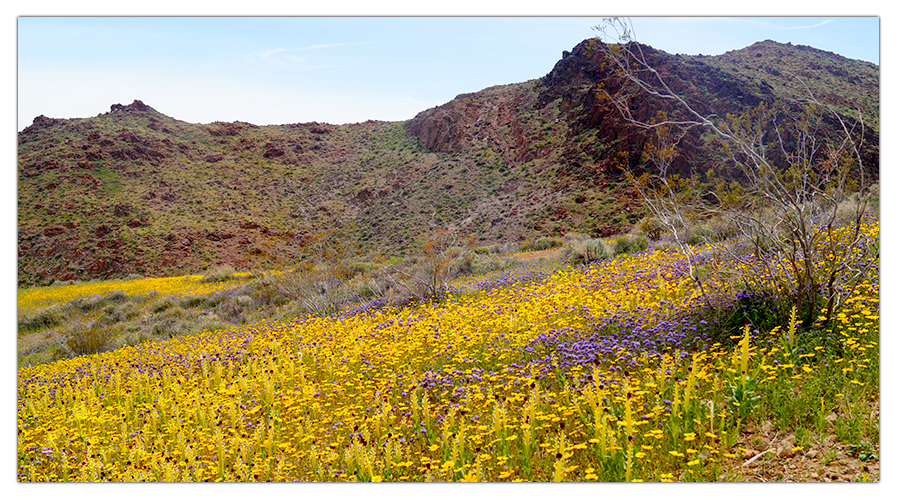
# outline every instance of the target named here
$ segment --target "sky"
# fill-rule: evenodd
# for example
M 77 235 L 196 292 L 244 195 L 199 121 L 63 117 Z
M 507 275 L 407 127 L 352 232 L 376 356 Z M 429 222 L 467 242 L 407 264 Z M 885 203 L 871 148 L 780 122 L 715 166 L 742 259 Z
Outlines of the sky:
M 173 118 L 193 123 L 243 121 L 261 125 L 317 121 L 340 124 L 372 119 L 394 121 L 410 119 L 419 112 L 465 94 L 496 85 L 522 82 L 547 75 L 562 55 L 583 40 L 601 34 L 593 29 L 603 18 L 584 16 L 565 17 L 531 16 L 505 17 L 34 17 L 21 14 L 16 19 L 17 131 L 31 124 L 36 115 L 63 118 L 96 116 L 116 103 L 127 104 L 136 99 Z M 631 17 L 637 40 L 671 53 L 716 55 L 766 39 L 810 46 L 879 64 L 880 21 L 879 17 Z

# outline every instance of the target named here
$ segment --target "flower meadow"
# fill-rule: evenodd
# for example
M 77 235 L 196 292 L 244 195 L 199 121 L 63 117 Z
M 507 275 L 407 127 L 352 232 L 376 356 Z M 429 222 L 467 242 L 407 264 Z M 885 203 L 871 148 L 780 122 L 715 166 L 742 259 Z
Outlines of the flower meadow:
M 18 479 L 28 481 L 714 481 L 741 460 L 735 434 L 742 423 L 765 413 L 781 425 L 817 425 L 825 413 L 838 407 L 852 424 L 862 400 L 878 397 L 879 336 L 877 264 L 870 277 L 850 290 L 834 321 L 803 333 L 791 322 L 761 331 L 751 324 L 733 329 L 702 315 L 703 302 L 688 276 L 688 264 L 681 253 L 660 250 L 467 287 L 438 301 L 403 307 L 361 308 L 328 317 L 303 317 L 140 344 L 18 370 Z M 815 403 L 800 423 L 777 413 L 792 400 L 806 398 Z M 706 288 L 721 297 L 747 298 L 728 283 L 709 281 Z M 867 227 L 877 242 L 877 221 Z
M 133 296 L 137 295 L 158 294 L 162 296 L 179 296 L 202 295 L 234 287 L 238 285 L 237 281 L 208 283 L 203 281 L 203 275 L 192 275 L 188 276 L 154 278 L 144 278 L 133 280 L 121 280 L 38 287 L 18 291 L 18 309 L 20 316 L 28 314 L 50 305 L 72 301 L 74 299 L 118 292 Z

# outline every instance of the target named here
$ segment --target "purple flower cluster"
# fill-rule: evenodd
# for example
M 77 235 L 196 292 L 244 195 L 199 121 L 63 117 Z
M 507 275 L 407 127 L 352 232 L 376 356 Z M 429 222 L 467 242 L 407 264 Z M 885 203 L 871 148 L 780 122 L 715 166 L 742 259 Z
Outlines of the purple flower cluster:
M 545 278 L 551 274 L 550 272 L 533 269 L 522 273 L 513 273 L 509 272 L 498 277 L 493 278 L 476 283 L 473 288 L 479 291 L 487 291 L 499 288 L 514 286 L 521 283 L 526 283 L 536 281 Z
M 549 366 L 554 358 L 559 369 L 566 369 L 576 365 L 599 364 L 609 368 L 629 369 L 638 368 L 638 360 L 645 356 L 650 359 L 659 359 L 665 354 L 680 352 L 685 356 L 691 351 L 708 348 L 710 343 L 707 332 L 702 327 L 698 330 L 696 322 L 689 319 L 663 320 L 650 327 L 645 326 L 637 318 L 621 315 L 598 324 L 590 331 L 577 331 L 569 329 L 550 331 L 540 336 L 525 347 L 526 351 L 534 354 L 541 365 Z

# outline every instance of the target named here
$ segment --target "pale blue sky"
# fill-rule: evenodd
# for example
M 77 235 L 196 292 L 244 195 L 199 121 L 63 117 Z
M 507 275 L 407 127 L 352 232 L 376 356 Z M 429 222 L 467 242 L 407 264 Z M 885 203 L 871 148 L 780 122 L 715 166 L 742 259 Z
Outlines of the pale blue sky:
M 548 74 L 564 51 L 599 33 L 591 29 L 602 21 L 598 17 L 54 17 L 17 17 L 17 130 L 21 130 L 40 114 L 56 118 L 85 117 L 108 111 L 110 105 L 139 99 L 168 116 L 194 123 L 241 120 L 261 125 L 316 121 L 347 123 L 369 119 L 404 120 L 425 109 L 447 102 L 460 93 L 474 92 L 493 85 L 521 82 Z M 807 45 L 879 64 L 879 17 L 760 18 L 690 17 L 664 18 L 632 17 L 638 40 L 668 52 L 715 55 L 766 39 Z

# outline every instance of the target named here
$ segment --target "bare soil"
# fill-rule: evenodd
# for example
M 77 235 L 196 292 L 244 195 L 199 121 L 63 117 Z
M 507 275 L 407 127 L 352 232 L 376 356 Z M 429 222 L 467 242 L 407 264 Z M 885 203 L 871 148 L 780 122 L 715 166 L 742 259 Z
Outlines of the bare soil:
M 732 451 L 737 457 L 727 464 L 725 472 L 718 477 L 722 481 L 764 482 L 850 482 L 861 481 L 878 482 L 880 478 L 880 458 L 863 461 L 852 455 L 850 445 L 839 443 L 837 436 L 831 434 L 812 439 L 812 445 L 796 450 L 795 433 L 777 432 L 769 421 L 760 426 L 748 425 L 741 430 L 737 444 Z M 879 443 L 874 443 L 875 456 L 880 456 Z

